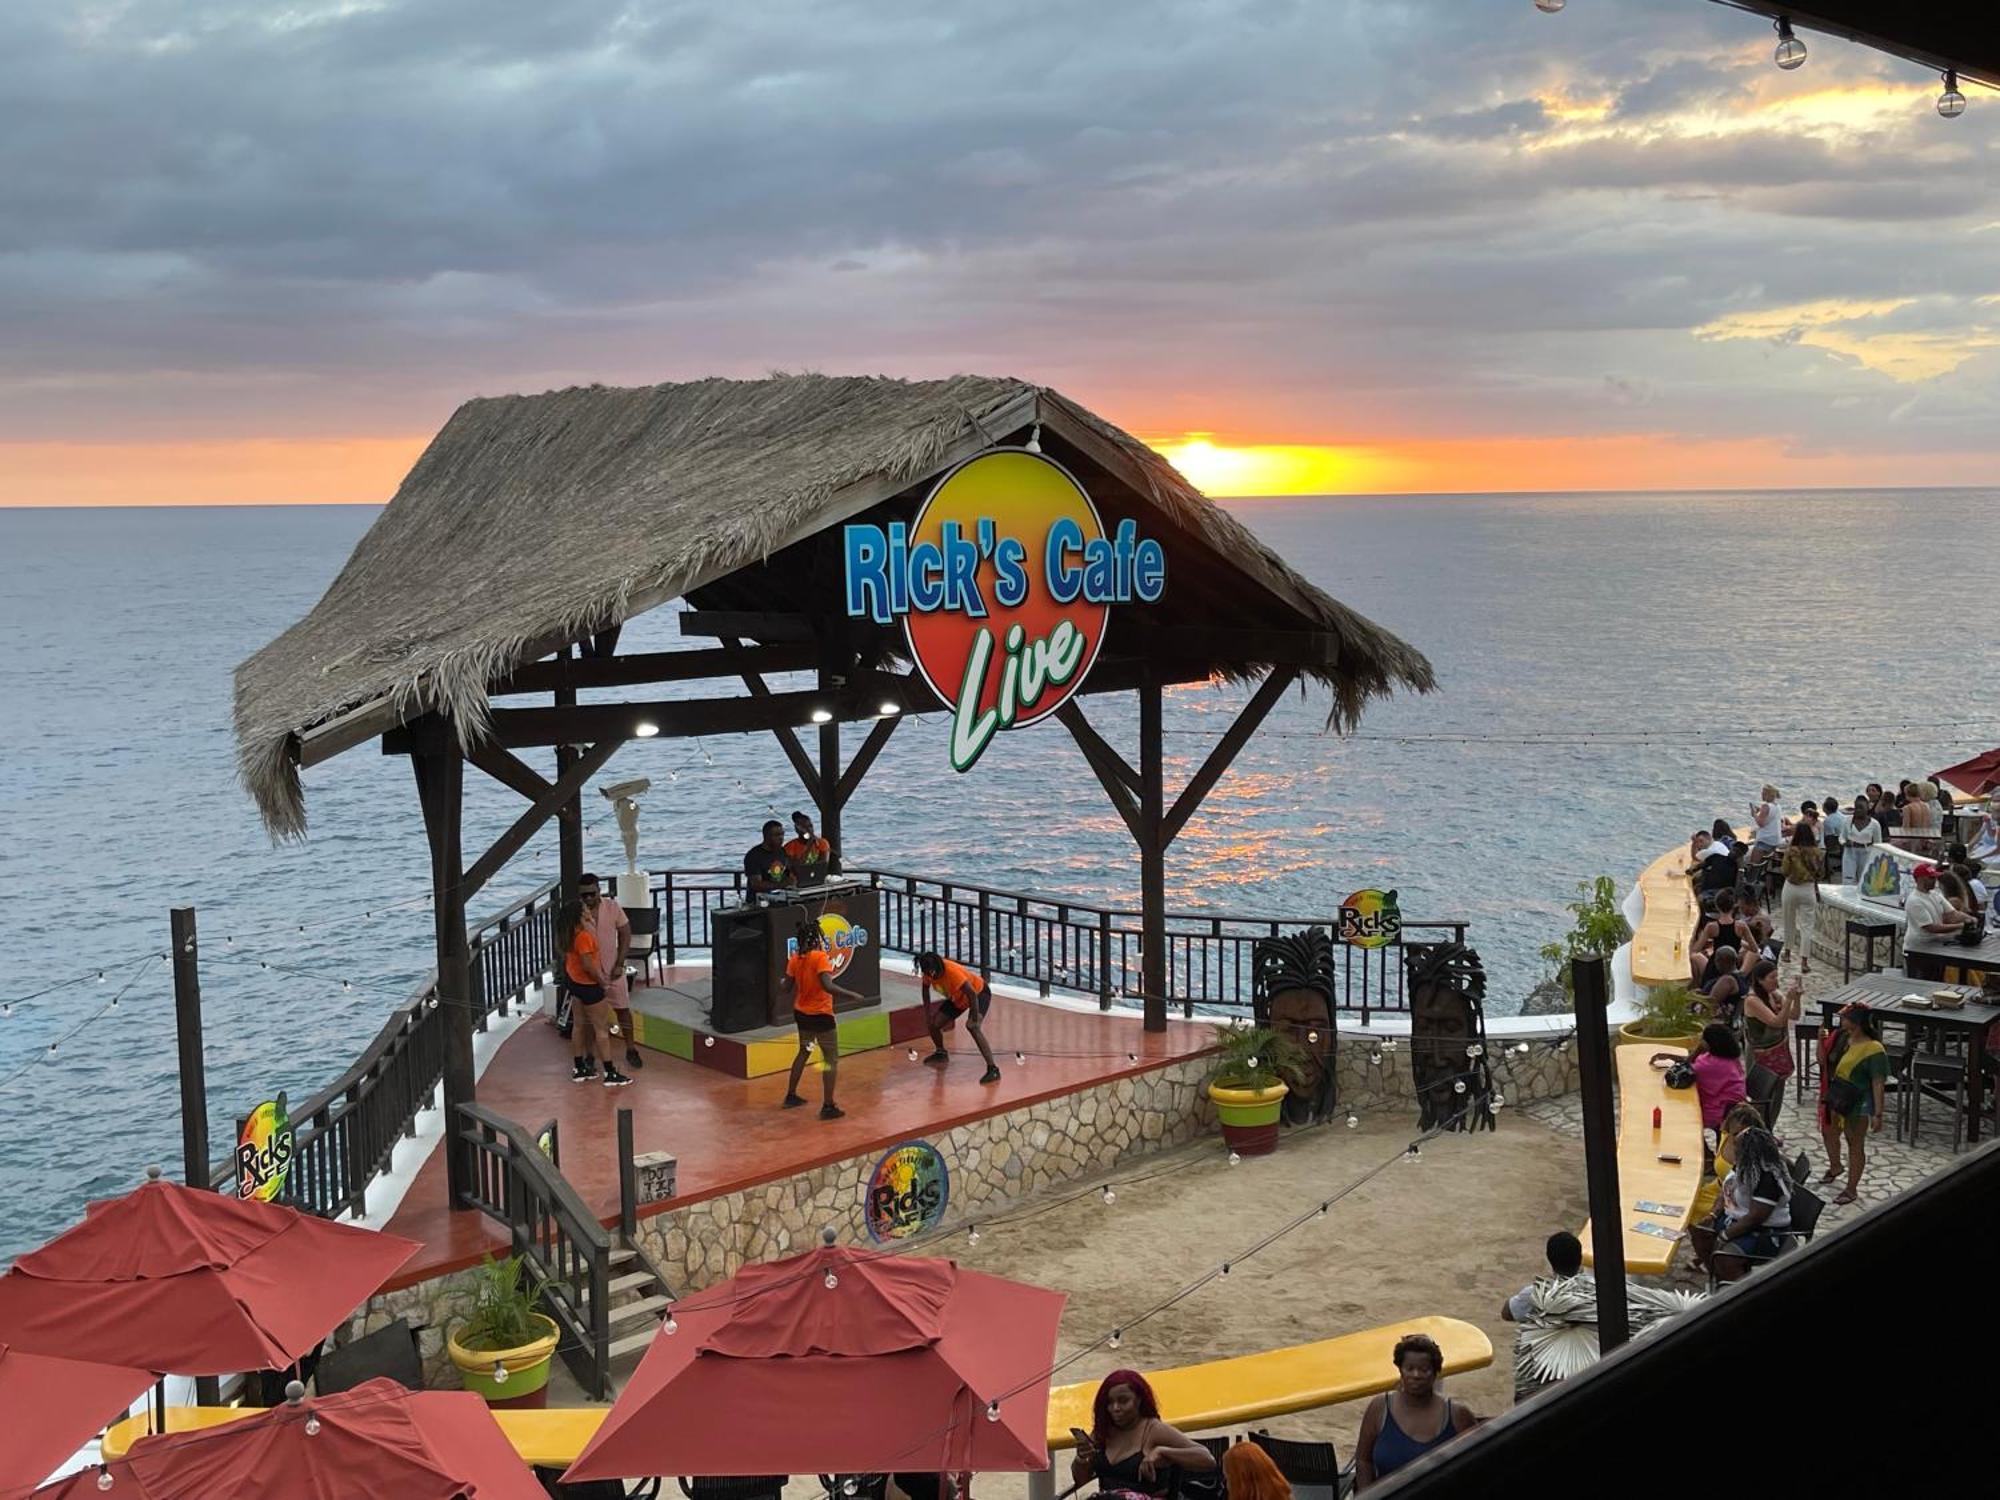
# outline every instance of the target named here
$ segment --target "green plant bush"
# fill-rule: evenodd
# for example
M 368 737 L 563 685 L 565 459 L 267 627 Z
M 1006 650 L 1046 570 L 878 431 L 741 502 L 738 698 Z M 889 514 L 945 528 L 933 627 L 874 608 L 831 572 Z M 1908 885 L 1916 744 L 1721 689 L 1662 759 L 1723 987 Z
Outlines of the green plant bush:
M 1632 1026 L 1636 1034 L 1657 1038 L 1682 1037 L 1699 1034 L 1708 1018 L 1707 1004 L 1704 998 L 1683 984 L 1673 983 L 1651 987 L 1639 1003 L 1639 1016 Z
M 543 1293 L 555 1284 L 550 1278 L 530 1278 L 526 1265 L 518 1256 L 500 1260 L 486 1256 L 475 1284 L 473 1308 L 456 1336 L 460 1345 L 468 1350 L 507 1350 L 527 1345 L 546 1335 L 538 1304 Z
M 1577 958 L 1608 958 L 1633 935 L 1619 907 L 1613 878 L 1601 875 L 1593 879 L 1577 883 L 1578 899 L 1566 904 L 1573 918 L 1571 930 L 1560 940 L 1543 945 L 1539 954 L 1551 967 L 1565 994 L 1574 1000 L 1570 963 Z
M 1218 1030 L 1220 1049 L 1208 1082 L 1227 1088 L 1264 1089 L 1281 1080 L 1291 1087 L 1302 1087 L 1310 1064 L 1307 1055 L 1291 1037 L 1271 1028 L 1253 1026 L 1238 1021 Z

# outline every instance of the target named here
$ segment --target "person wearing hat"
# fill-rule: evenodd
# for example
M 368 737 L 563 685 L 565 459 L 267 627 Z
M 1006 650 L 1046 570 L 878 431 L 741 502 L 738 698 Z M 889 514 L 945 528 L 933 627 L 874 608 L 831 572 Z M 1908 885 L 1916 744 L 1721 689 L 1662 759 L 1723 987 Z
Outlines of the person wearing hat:
M 1939 869 L 1933 864 L 1926 862 L 1917 864 L 1912 873 L 1917 890 L 1904 900 L 1905 926 L 1903 939 L 1906 950 L 1911 941 L 1926 936 L 1950 936 L 1971 919 L 1969 915 L 1952 905 L 1939 889 Z
M 796 836 L 784 843 L 783 849 L 792 866 L 798 884 L 802 887 L 813 887 L 823 884 L 830 868 L 831 848 L 828 840 L 816 836 L 813 821 L 801 811 L 795 811 L 791 817 Z

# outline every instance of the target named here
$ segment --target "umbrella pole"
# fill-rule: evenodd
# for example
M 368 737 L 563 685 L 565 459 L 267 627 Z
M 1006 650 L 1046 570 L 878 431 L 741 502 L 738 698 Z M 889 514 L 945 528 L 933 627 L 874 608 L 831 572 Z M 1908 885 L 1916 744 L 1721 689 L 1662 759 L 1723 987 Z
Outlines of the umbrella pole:
M 155 1435 L 164 1434 L 166 1430 L 166 1411 L 165 1376 L 161 1375 L 156 1380 L 152 1393 L 152 1430 Z

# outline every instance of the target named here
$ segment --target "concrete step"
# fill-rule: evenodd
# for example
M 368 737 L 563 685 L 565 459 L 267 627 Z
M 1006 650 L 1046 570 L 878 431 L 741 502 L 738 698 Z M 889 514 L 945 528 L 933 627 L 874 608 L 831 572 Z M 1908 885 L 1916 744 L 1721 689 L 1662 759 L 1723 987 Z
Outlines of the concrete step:
M 639 1319 L 650 1319 L 656 1322 L 659 1315 L 668 1308 L 671 1299 L 662 1294 L 643 1298 L 609 1309 L 607 1321 L 613 1327 Z
M 659 1325 L 653 1324 L 637 1332 L 611 1342 L 608 1346 L 609 1359 L 614 1362 L 630 1354 L 643 1352 L 657 1336 Z
M 608 1291 L 613 1295 L 645 1286 L 657 1285 L 656 1280 L 650 1272 L 642 1270 L 623 1275 L 613 1277 L 607 1282 Z

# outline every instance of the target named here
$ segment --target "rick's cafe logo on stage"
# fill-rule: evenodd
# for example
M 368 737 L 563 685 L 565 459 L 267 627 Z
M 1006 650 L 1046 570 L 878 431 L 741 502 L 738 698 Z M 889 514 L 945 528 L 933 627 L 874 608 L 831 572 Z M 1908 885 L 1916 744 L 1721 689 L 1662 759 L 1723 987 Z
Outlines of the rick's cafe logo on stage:
M 275 1099 L 258 1104 L 244 1120 L 236 1149 L 237 1187 L 239 1198 L 270 1202 L 282 1196 L 294 1150 L 294 1134 L 286 1106 L 286 1095 L 280 1092 Z
M 1158 601 L 1165 587 L 1166 557 L 1160 542 L 1138 536 L 1136 522 L 1126 518 L 1107 534 L 1092 500 L 1066 469 L 1038 452 L 1009 448 L 979 454 L 943 476 L 910 524 L 851 524 L 844 529 L 845 609 L 850 617 L 903 623 L 912 659 L 928 686 L 953 709 L 949 756 L 956 771 L 970 770 L 999 730 L 1024 727 L 1052 714 L 1081 688 L 1101 647 L 1111 604 Z
M 1338 937 L 1343 943 L 1368 949 L 1384 947 L 1396 942 L 1400 937 L 1402 923 L 1397 892 L 1393 890 L 1366 889 L 1353 893 L 1342 902 L 1338 914 Z
M 829 977 L 839 977 L 851 963 L 855 950 L 867 946 L 870 936 L 867 929 L 853 925 L 843 915 L 827 914 L 817 918 L 824 948 L 830 959 Z M 788 959 L 798 954 L 797 938 L 787 938 L 786 955 Z
M 930 1229 L 943 1219 L 949 1196 L 948 1168 L 941 1155 L 928 1141 L 907 1141 L 889 1150 L 877 1162 L 865 1189 L 864 1215 L 868 1236 L 877 1243 L 907 1238 Z

